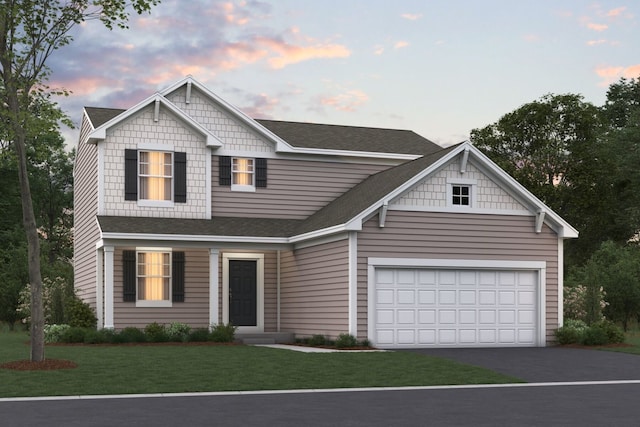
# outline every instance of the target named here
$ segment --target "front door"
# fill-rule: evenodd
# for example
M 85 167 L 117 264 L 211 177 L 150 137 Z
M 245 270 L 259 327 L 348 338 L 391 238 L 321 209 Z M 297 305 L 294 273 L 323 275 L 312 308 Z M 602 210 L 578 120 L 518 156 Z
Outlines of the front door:
M 255 260 L 229 260 L 229 322 L 235 326 L 257 326 L 257 264 Z

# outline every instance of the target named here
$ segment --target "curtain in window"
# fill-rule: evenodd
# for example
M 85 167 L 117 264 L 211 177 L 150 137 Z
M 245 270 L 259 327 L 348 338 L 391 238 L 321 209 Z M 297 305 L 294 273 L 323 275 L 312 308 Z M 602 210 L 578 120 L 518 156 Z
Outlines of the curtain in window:
M 241 158 L 234 158 L 232 166 L 233 168 L 233 184 L 238 185 L 253 185 L 253 159 Z
M 140 252 L 138 255 L 138 300 L 168 300 L 169 296 L 171 272 L 170 271 L 170 254 L 157 252 Z
M 140 198 L 148 200 L 171 200 L 172 157 L 171 153 L 159 152 L 140 152 Z

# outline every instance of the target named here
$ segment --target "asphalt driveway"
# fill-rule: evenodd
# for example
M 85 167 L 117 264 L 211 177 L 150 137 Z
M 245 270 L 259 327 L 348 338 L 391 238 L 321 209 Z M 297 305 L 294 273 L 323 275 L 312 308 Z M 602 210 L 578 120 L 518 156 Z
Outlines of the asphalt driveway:
M 556 347 L 546 347 L 544 348 L 476 348 L 426 349 L 404 350 L 453 360 L 468 364 L 487 368 L 500 373 L 513 376 L 528 382 L 562 382 L 587 381 L 640 380 L 640 355 L 636 355 L 591 349 Z

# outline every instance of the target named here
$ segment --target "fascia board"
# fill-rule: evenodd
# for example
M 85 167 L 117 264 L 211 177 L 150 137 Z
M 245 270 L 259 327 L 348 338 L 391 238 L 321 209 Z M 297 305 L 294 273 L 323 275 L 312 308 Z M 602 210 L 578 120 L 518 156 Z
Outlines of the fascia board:
M 302 148 L 294 147 L 291 149 L 286 151 L 282 150 L 284 152 L 291 153 L 306 154 L 319 155 L 332 156 L 355 157 L 374 158 L 398 160 L 408 161 L 415 160 L 423 155 L 417 154 L 404 154 L 396 153 L 374 152 L 343 150 L 330 149 L 310 148 Z
M 334 226 L 314 231 L 293 236 L 288 239 L 289 243 L 296 243 L 329 235 L 342 232 L 349 231 L 356 231 L 361 230 L 361 227 L 357 228 L 349 228 L 344 224 L 340 224 Z
M 272 244 L 285 244 L 289 243 L 289 239 L 285 237 L 280 238 L 268 237 L 240 236 L 195 235 L 167 234 L 124 233 L 110 232 L 101 232 L 101 240 L 126 240 L 149 241 L 155 241 L 159 240 L 166 241 L 214 242 L 233 243 L 249 243 Z
M 106 130 L 132 116 L 149 105 L 157 101 L 186 123 L 186 124 L 205 137 L 206 141 L 206 146 L 211 147 L 218 147 L 222 146 L 222 141 L 209 131 L 159 93 L 156 93 L 100 126 L 90 133 L 88 137 L 88 142 L 97 142 L 106 138 Z

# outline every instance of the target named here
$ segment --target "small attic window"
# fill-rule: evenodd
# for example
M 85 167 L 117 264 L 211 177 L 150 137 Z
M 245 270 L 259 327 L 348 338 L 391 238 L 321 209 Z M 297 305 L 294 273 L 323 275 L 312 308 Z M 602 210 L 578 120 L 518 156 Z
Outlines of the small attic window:
M 451 203 L 455 206 L 471 206 L 471 185 L 452 185 L 452 196 Z

